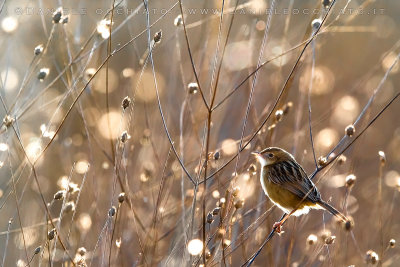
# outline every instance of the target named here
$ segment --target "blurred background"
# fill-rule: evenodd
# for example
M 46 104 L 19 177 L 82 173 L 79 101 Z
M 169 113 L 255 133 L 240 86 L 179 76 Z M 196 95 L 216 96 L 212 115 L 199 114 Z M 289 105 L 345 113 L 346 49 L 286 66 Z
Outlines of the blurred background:
M 312 210 L 307 216 L 289 218 L 282 233 L 271 238 L 252 266 L 362 266 L 367 265 L 398 266 L 400 254 L 395 242 L 399 237 L 400 227 L 398 210 L 400 182 L 400 106 L 398 96 L 400 41 L 400 2 L 367 0 L 308 0 L 156 1 L 89 1 L 5 1 L 0 2 L 0 75 L 1 117 L 0 145 L 0 266 L 241 266 L 256 252 L 282 214 L 265 196 L 259 183 L 259 166 L 249 152 L 271 146 L 279 146 L 292 153 L 310 175 L 317 165 L 330 164 L 317 173 L 314 180 L 324 199 L 352 218 L 352 225 L 342 225 L 327 213 Z M 385 111 L 370 125 L 375 116 L 386 107 Z

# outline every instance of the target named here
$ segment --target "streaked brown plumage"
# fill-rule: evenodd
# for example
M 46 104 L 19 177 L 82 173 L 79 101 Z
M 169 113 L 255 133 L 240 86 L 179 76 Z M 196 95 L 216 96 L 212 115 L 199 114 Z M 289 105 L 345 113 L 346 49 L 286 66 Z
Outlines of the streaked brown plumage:
M 260 181 L 265 194 L 269 197 L 271 201 L 284 211 L 287 215 L 282 221 L 274 225 L 275 229 L 279 232 L 282 224 L 290 215 L 298 216 L 309 212 L 310 208 L 319 209 L 325 209 L 337 217 L 344 221 L 348 220 L 345 216 L 323 200 L 318 190 L 309 178 L 304 170 L 291 154 L 280 148 L 274 147 L 270 147 L 258 152 L 252 152 L 257 158 L 261 165 Z

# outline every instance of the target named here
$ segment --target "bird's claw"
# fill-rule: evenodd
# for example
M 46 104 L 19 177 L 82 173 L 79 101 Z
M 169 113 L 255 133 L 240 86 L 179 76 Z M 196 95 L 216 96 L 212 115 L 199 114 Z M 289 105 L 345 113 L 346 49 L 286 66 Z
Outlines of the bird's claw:
M 273 226 L 273 229 L 279 234 L 283 233 L 282 228 L 282 223 L 280 222 L 275 222 Z

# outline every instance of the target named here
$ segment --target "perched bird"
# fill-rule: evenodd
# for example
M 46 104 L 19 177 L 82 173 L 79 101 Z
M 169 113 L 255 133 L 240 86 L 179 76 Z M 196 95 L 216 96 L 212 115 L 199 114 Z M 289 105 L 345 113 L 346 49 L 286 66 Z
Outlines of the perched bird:
M 349 221 L 345 216 L 333 207 L 321 199 L 321 195 L 315 185 L 308 177 L 304 170 L 291 154 L 280 148 L 274 147 L 270 147 L 258 152 L 253 152 L 261 166 L 260 182 L 265 193 L 273 203 L 287 214 L 281 221 L 274 224 L 274 229 L 279 233 L 281 230 L 281 226 L 290 215 L 299 216 L 303 214 L 307 214 L 311 208 L 316 209 L 324 209 L 345 222 Z

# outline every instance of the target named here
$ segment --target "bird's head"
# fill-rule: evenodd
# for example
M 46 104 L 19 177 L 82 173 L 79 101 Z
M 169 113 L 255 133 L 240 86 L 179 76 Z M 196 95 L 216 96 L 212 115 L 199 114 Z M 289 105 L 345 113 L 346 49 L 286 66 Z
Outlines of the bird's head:
M 256 156 L 257 160 L 260 162 L 261 166 L 268 166 L 283 161 L 294 160 L 293 156 L 291 154 L 284 150 L 280 148 L 276 147 L 268 147 L 259 152 L 257 151 L 251 153 Z

